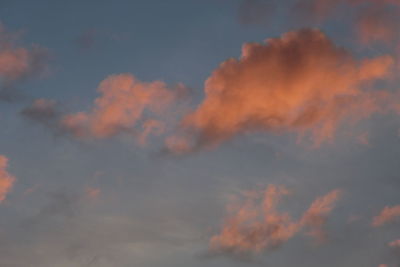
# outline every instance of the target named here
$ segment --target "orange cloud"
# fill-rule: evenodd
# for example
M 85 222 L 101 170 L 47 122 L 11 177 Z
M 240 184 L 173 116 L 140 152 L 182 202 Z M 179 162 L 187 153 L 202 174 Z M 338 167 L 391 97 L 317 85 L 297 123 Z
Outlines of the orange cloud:
M 325 240 L 327 235 L 323 228 L 326 223 L 327 217 L 331 212 L 335 206 L 335 205 L 341 194 L 341 190 L 334 190 L 328 194 L 315 200 L 310 207 L 305 213 L 301 221 L 303 225 L 308 225 L 312 228 L 309 234 L 321 241 Z
M 64 116 L 61 120 L 61 127 L 76 137 L 81 138 L 96 138 L 101 139 L 111 137 L 119 134 L 125 132 L 132 134 L 138 137 L 138 142 L 144 144 L 148 135 L 152 133 L 161 134 L 164 130 L 164 123 L 156 118 L 162 117 L 164 112 L 172 103 L 177 96 L 177 92 L 168 89 L 165 83 L 159 81 L 151 82 L 144 82 L 140 81 L 132 75 L 128 74 L 121 74 L 110 76 L 100 83 L 98 90 L 101 95 L 94 102 L 94 106 L 90 112 L 80 112 Z
M 7 172 L 8 160 L 5 156 L 1 155 L 0 156 L 0 203 L 1 203 L 5 200 L 7 195 L 11 190 L 15 181 L 16 180 L 14 176 L 13 176 Z
M 248 43 L 244 45 L 240 59 L 230 59 L 222 63 L 205 82 L 205 98 L 195 111 L 185 117 L 181 123 L 184 134 L 175 136 L 168 140 L 167 146 L 173 151 L 181 149 L 193 150 L 204 147 L 211 147 L 240 134 L 259 131 L 270 132 L 292 132 L 302 136 L 309 136 L 315 145 L 332 140 L 339 125 L 349 119 L 355 121 L 369 116 L 380 109 L 379 101 L 385 98 L 386 93 L 371 89 L 367 86 L 378 80 L 386 78 L 391 74 L 393 59 L 388 55 L 358 60 L 343 48 L 337 46 L 321 31 L 312 28 L 287 33 L 279 38 L 268 39 L 265 43 Z M 175 149 L 174 144 L 178 144 L 179 149 Z
M 400 248 L 400 240 L 397 240 L 390 242 L 388 245 L 393 248 Z
M 0 78 L 3 87 L 8 87 L 14 82 L 28 77 L 41 71 L 44 66 L 44 59 L 47 57 L 45 52 L 42 48 L 35 46 L 31 48 L 27 48 L 21 47 L 16 44 L 17 34 L 12 34 L 6 31 L 3 25 L 0 22 Z
M 289 191 L 285 187 L 281 186 L 269 185 L 263 195 L 258 192 L 248 192 L 245 196 L 244 201 L 229 207 L 230 214 L 226 220 L 220 233 L 212 237 L 210 241 L 210 250 L 217 252 L 228 252 L 238 254 L 253 252 L 258 253 L 268 249 L 273 249 L 285 243 L 304 228 L 311 228 L 313 236 L 320 238 L 323 232 L 323 227 L 326 223 L 326 218 L 331 212 L 339 196 L 339 191 L 335 190 L 328 194 L 315 200 L 307 211 L 303 215 L 301 219 L 297 221 L 293 220 L 288 213 L 278 211 L 277 207 L 282 197 L 288 195 Z
M 393 221 L 398 217 L 400 217 L 400 205 L 396 205 L 398 206 L 386 207 L 384 208 L 378 216 L 374 217 L 372 222 L 372 226 L 377 227 L 381 226 L 385 224 Z

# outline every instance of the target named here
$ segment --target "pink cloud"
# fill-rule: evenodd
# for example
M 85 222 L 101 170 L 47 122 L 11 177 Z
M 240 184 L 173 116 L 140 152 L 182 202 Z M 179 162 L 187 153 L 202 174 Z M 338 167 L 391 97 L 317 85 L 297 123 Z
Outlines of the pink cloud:
M 0 155 L 0 203 L 1 203 L 5 200 L 7 195 L 11 190 L 15 182 L 15 177 L 10 174 L 7 170 L 8 164 L 8 158 L 2 155 Z
M 217 252 L 227 252 L 235 254 L 239 254 L 252 252 L 257 253 L 280 246 L 289 240 L 304 229 L 310 229 L 311 235 L 319 240 L 325 237 L 324 227 L 328 216 L 332 211 L 340 195 L 340 191 L 336 190 L 322 197 L 316 199 L 302 216 L 299 220 L 294 220 L 288 213 L 278 211 L 277 206 L 283 197 L 289 194 L 288 189 L 282 186 L 269 185 L 263 194 L 256 192 L 247 192 L 244 197 L 244 201 L 238 203 L 230 204 L 229 209 L 229 214 L 219 234 L 213 236 L 210 241 L 210 250 Z

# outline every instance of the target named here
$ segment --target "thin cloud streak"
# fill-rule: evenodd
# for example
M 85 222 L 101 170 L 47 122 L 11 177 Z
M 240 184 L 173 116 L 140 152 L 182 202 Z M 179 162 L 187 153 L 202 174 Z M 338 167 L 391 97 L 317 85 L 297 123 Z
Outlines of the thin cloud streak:
M 374 217 L 372 222 L 372 226 L 377 227 L 379 227 L 391 222 L 393 222 L 396 218 L 400 217 L 400 205 L 396 205 L 398 206 L 388 206 L 383 209 L 380 214 Z

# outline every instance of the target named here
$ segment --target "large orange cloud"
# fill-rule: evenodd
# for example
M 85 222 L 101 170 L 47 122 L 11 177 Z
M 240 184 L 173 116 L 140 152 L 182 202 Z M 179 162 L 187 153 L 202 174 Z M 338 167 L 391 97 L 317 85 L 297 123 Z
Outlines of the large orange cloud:
M 273 132 L 293 132 L 302 136 L 307 134 L 316 145 L 332 139 L 339 124 L 349 118 L 356 120 L 366 117 L 379 110 L 379 101 L 386 96 L 384 92 L 373 90 L 369 87 L 371 83 L 389 76 L 394 59 L 387 55 L 364 59 L 357 59 L 344 49 L 335 45 L 324 33 L 315 29 L 305 29 L 287 33 L 279 38 L 268 39 L 265 43 L 248 43 L 244 45 L 240 59 L 230 59 L 222 63 L 205 82 L 205 98 L 195 111 L 185 117 L 182 123 L 182 128 L 187 131 L 186 137 L 173 136 L 167 140 L 167 145 L 173 150 L 181 151 L 216 145 L 239 134 L 258 131 Z
M 177 92 L 168 88 L 165 83 L 159 81 L 151 82 L 144 82 L 140 81 L 132 75 L 128 74 L 121 74 L 110 76 L 100 83 L 98 90 L 101 95 L 94 102 L 94 107 L 88 112 L 81 112 L 64 116 L 61 121 L 62 128 L 68 131 L 75 136 L 81 138 L 96 138 L 100 139 L 114 136 L 123 132 L 131 133 L 137 137 L 140 143 L 146 143 L 146 137 L 150 134 L 161 134 L 164 129 L 164 125 L 163 121 L 159 119 L 177 96 Z
M 277 211 L 277 207 L 282 197 L 289 194 L 288 189 L 282 186 L 269 185 L 262 195 L 258 192 L 247 192 L 243 202 L 233 204 L 229 208 L 230 214 L 226 220 L 220 233 L 212 237 L 210 241 L 210 249 L 215 252 L 227 252 L 237 254 L 250 253 L 254 252 L 256 253 L 275 248 L 286 242 L 299 232 L 305 228 L 309 228 L 312 234 L 319 239 L 324 234 L 323 227 L 325 225 L 327 216 L 331 213 L 341 192 L 337 190 L 315 200 L 299 220 L 293 220 L 289 213 Z
M 15 177 L 11 175 L 11 174 L 7 172 L 8 160 L 6 156 L 0 155 L 0 203 L 4 201 L 5 200 L 7 195 L 11 190 L 15 181 Z

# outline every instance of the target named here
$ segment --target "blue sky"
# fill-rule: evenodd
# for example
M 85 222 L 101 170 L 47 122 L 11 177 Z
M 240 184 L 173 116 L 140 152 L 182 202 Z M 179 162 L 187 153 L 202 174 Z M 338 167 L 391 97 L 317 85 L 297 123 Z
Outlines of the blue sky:
M 303 11 L 292 8 L 296 1 L 276 1 L 276 9 L 271 9 L 269 0 L 218 0 L 53 1 L 2 0 L 0 4 L 0 22 L 5 30 L 0 32 L 0 154 L 9 160 L 5 167 L 0 165 L 0 180 L 15 179 L 0 203 L 0 267 L 38 266 L 42 267 L 93 266 L 187 267 L 262 266 L 286 267 L 293 266 L 398 266 L 400 249 L 388 244 L 400 238 L 400 228 L 395 213 L 384 226 L 373 227 L 370 222 L 385 208 L 399 205 L 399 160 L 398 73 L 398 32 L 389 41 L 370 25 L 371 43 L 360 43 L 357 30 L 362 17 L 371 10 L 381 10 L 383 4 L 368 0 L 355 4 L 347 0 L 320 21 L 297 19 L 295 15 Z M 276 90 L 276 95 L 289 88 L 279 88 L 274 79 L 281 74 L 285 81 L 301 81 L 295 71 L 308 76 L 308 69 L 317 71 L 325 66 L 306 65 L 306 61 L 292 60 L 283 40 L 305 46 L 298 50 L 320 62 L 312 53 L 332 53 L 342 67 L 326 67 L 327 76 L 340 74 L 337 79 L 347 76 L 343 69 L 360 73 L 367 59 L 377 59 L 384 70 L 367 81 L 351 77 L 339 81 L 338 85 L 357 90 L 354 103 L 376 91 L 386 94 L 383 104 L 364 117 L 351 120 L 364 106 L 347 106 L 302 128 L 290 123 L 277 127 L 251 115 L 240 115 L 249 101 L 266 96 L 261 91 Z M 240 241 L 230 246 L 221 241 L 216 250 L 209 244 L 213 236 L 224 238 L 223 229 L 229 229 L 229 220 L 236 217 L 227 210 L 235 196 L 246 200 L 246 192 L 263 192 L 270 185 L 283 185 L 291 192 L 279 205 L 278 210 L 300 218 L 315 200 L 337 189 L 343 192 L 327 214 L 315 212 L 328 236 L 324 242 L 315 241 L 306 228 L 273 247 L 242 249 Z M 164 86 L 154 85 L 156 93 L 165 91 L 173 97 L 167 108 L 158 113 L 146 105 L 142 115 L 130 124 L 111 125 L 112 134 L 100 137 L 93 126 L 103 120 L 101 107 L 94 101 L 105 96 L 98 90 L 102 81 L 109 81 L 113 78 L 129 83 L 131 92 L 152 90 L 152 81 L 164 81 Z M 267 70 L 275 59 L 266 40 L 274 37 L 282 48 L 281 57 L 288 58 L 287 72 L 265 72 L 240 78 L 246 67 L 241 47 L 246 43 L 260 43 L 265 54 L 254 52 L 254 60 Z M 225 70 L 221 63 L 233 57 L 239 66 L 233 76 L 217 76 L 231 86 L 221 87 L 229 97 L 216 96 L 220 103 L 208 113 L 203 104 L 214 96 L 206 93 L 206 80 Z M 24 74 L 12 79 L 9 72 L 3 70 L 12 65 L 1 58 L 22 48 L 32 57 Z M 332 137 L 316 147 L 307 138 L 313 139 L 312 131 L 343 112 Z M 137 132 L 153 114 L 166 130 L 149 136 L 145 146 L 138 143 Z M 169 136 L 189 138 L 195 145 L 177 155 L 165 145 Z M 315 94 L 332 91 L 337 98 L 350 93 L 331 84 L 320 85 L 318 80 Z M 216 131 L 213 122 L 230 117 L 245 120 Z M 82 124 L 66 125 L 64 119 L 75 116 L 81 111 L 86 118 Z M 251 18 L 260 16 L 253 12 L 267 5 L 268 12 L 247 23 L 240 16 L 244 12 Z M 175 97 L 178 83 L 185 89 L 186 97 Z M 307 105 L 307 101 L 287 112 L 291 116 Z M 104 90 L 119 93 L 120 86 L 108 85 Z M 329 3 L 328 0 L 300 0 L 310 4 Z M 230 111 L 235 99 L 245 107 Z M 238 235 L 253 230 L 249 221 Z M 2 92 L 11 92 L 16 98 L 2 99 Z M 396 20 L 382 27 L 389 30 L 398 25 Z M 282 100 L 270 98 L 266 109 Z M 397 1 L 384 9 L 400 9 Z M 328 99 L 316 106 L 329 106 L 333 100 Z M 157 106 L 162 99 L 156 97 L 149 105 Z M 283 36 L 287 32 L 294 32 L 294 40 Z M 220 85 L 216 83 L 208 86 L 211 91 Z M 282 101 L 291 98 L 289 89 Z M 298 71 L 291 67 L 302 61 Z M 190 119 L 190 114 L 206 121 Z M 390 57 L 390 71 L 385 69 Z M 347 50 L 345 57 L 341 55 L 342 48 Z M 84 131 L 82 135 L 76 134 L 75 129 Z M 318 44 L 328 46 L 319 51 Z M 321 44 L 317 36 L 325 36 Z M 311 41 L 299 42 L 310 37 Z

